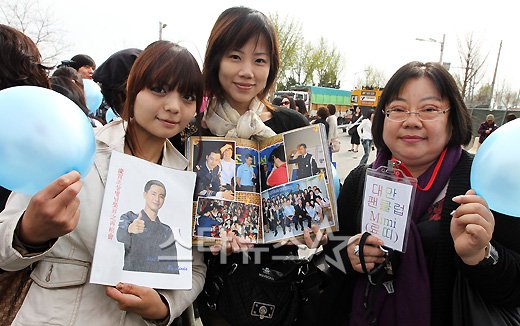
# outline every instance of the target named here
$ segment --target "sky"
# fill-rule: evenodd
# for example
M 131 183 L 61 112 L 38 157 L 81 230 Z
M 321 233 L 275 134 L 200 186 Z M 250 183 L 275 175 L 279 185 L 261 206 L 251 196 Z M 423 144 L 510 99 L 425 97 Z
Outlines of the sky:
M 439 61 L 441 43 L 416 41 L 416 38 L 433 39 L 441 42 L 445 33 L 443 61 L 451 64 L 450 73 L 462 73 L 457 44 L 462 41 L 471 33 L 480 44 L 482 54 L 488 57 L 483 69 L 486 73 L 480 84 L 491 83 L 501 39 L 503 42 L 496 80 L 496 88 L 504 85 L 516 92 L 520 90 L 520 43 L 517 8 L 513 6 L 514 1 L 504 0 L 487 1 L 477 0 L 409 0 L 335 1 L 279 0 L 245 1 L 219 0 L 207 1 L 149 0 L 145 1 L 123 0 L 90 0 L 85 4 L 62 0 L 39 0 L 40 6 L 51 10 L 56 27 L 61 30 L 63 42 L 67 46 L 62 59 L 70 59 L 74 54 L 83 53 L 90 55 L 99 65 L 114 52 L 129 47 L 144 48 L 159 37 L 159 22 L 167 24 L 162 33 L 163 39 L 174 41 L 188 48 L 201 64 L 211 28 L 220 13 L 231 6 L 244 5 L 261 11 L 266 14 L 278 13 L 279 17 L 301 21 L 304 41 L 317 42 L 321 36 L 340 51 L 343 57 L 343 66 L 340 76 L 341 88 L 351 90 L 369 65 L 383 72 L 387 80 L 400 67 L 410 61 Z

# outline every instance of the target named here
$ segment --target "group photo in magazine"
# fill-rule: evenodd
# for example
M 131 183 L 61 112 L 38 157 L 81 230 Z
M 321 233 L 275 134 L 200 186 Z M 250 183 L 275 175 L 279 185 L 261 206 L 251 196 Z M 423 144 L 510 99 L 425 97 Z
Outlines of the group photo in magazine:
M 251 140 L 208 137 L 191 137 L 187 145 L 190 159 L 189 169 L 197 173 L 196 185 L 193 200 L 193 238 L 195 243 L 217 242 L 229 232 L 233 232 L 238 236 L 254 243 L 278 242 L 303 235 L 303 230 L 314 224 L 319 225 L 320 229 L 337 229 L 337 216 L 334 190 L 326 140 L 323 127 L 318 124 L 298 129 L 257 142 Z

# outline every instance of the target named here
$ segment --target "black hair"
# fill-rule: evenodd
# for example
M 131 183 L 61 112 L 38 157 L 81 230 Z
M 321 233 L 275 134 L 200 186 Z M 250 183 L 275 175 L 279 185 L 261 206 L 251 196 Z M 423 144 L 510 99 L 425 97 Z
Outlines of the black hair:
M 164 192 L 164 196 L 166 197 L 166 190 L 165 185 L 161 182 L 157 180 L 150 180 L 145 184 L 144 188 L 144 192 L 148 192 L 153 185 L 158 186 L 163 188 Z
M 383 139 L 383 130 L 385 115 L 384 111 L 387 105 L 398 97 L 402 89 L 409 80 L 425 77 L 431 80 L 437 90 L 440 94 L 442 99 L 448 100 L 450 109 L 449 114 L 449 121 L 452 131 L 451 137 L 447 145 L 449 146 L 458 145 L 467 145 L 471 139 L 472 135 L 472 121 L 466 106 L 463 100 L 457 85 L 451 74 L 440 64 L 431 62 L 425 63 L 415 61 L 402 66 L 390 79 L 384 89 L 376 109 L 372 125 L 372 129 L 373 141 L 377 148 L 390 152 Z
M 284 146 L 285 145 L 281 144 L 272 151 L 269 156 L 268 161 L 272 163 L 274 163 L 274 158 L 278 158 L 279 159 L 283 162 L 286 162 L 286 159 Z

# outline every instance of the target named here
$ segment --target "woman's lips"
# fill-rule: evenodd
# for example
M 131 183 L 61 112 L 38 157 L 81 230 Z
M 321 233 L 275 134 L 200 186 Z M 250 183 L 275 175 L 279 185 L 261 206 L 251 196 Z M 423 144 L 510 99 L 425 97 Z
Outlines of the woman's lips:
M 236 86 L 240 89 L 246 90 L 251 89 L 254 85 L 255 84 L 243 83 L 235 83 Z
M 424 140 L 424 137 L 412 135 L 405 135 L 407 136 L 402 136 L 401 139 L 402 140 L 406 142 L 415 143 L 413 142 L 418 142 Z

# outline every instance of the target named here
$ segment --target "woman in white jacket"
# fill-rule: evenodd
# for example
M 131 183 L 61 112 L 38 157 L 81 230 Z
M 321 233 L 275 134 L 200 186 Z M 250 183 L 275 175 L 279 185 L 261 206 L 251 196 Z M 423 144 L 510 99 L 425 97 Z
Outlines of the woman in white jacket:
M 158 41 L 150 45 L 137 59 L 129 75 L 127 86 L 128 93 L 123 115 L 125 122 L 117 121 L 96 130 L 96 153 L 95 162 L 88 175 L 82 181 L 76 170 L 63 175 L 31 198 L 17 193 L 12 195 L 5 209 L 0 215 L 0 268 L 10 271 L 19 270 L 37 262 L 31 277 L 34 281 L 12 325 L 167 325 L 195 300 L 204 283 L 205 269 L 200 253 L 193 251 L 193 287 L 191 291 L 160 290 L 129 284 L 119 284 L 115 287 L 108 287 L 87 282 L 94 249 L 99 217 L 110 158 L 112 151 L 123 152 L 161 165 L 183 170 L 187 165 L 186 159 L 174 149 L 168 138 L 178 134 L 190 121 L 201 104 L 203 87 L 201 73 L 197 62 L 186 49 L 168 41 Z
M 367 163 L 368 159 L 371 149 L 373 140 L 371 130 L 374 113 L 370 113 L 369 117 L 362 120 L 361 124 L 357 128 L 358 133 L 360 136 L 361 142 L 364 150 L 364 154 L 360 161 L 359 165 L 364 165 Z

